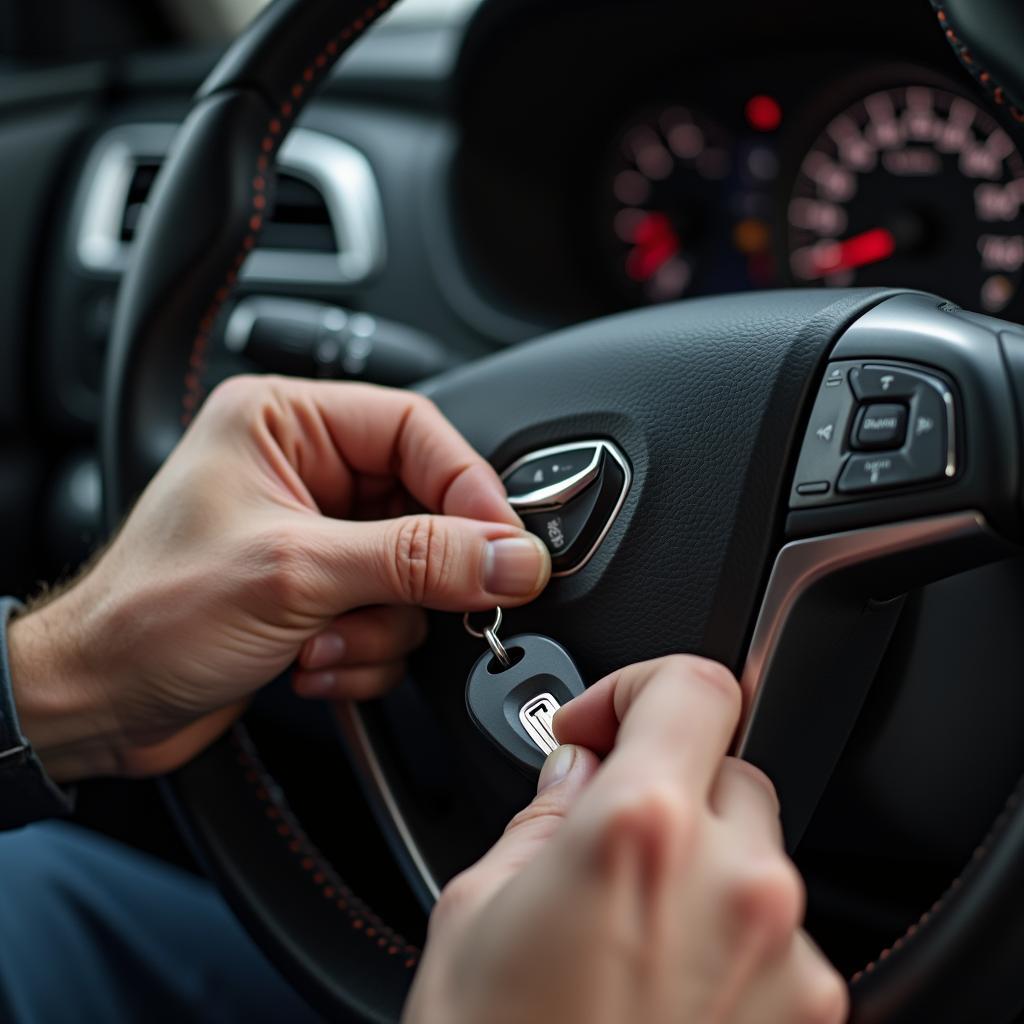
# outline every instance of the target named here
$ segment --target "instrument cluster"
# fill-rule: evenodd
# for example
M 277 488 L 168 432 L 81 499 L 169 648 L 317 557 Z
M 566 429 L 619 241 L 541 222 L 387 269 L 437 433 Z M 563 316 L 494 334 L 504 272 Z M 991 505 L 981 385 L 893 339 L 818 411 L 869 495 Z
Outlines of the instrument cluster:
M 923 68 L 900 66 L 837 80 L 811 97 L 754 89 L 715 107 L 680 98 L 644 103 L 614 131 L 600 175 L 595 217 L 605 271 L 623 306 L 663 302 L 694 295 L 779 286 L 894 285 L 932 290 L 980 312 L 1012 317 L 1018 306 L 1024 257 L 1024 165 L 1015 128 L 966 83 L 956 83 Z

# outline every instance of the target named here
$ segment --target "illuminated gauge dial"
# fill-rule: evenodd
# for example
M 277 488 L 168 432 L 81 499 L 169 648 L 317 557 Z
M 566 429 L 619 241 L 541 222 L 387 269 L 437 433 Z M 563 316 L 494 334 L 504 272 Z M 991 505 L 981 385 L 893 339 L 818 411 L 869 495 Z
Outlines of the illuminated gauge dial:
M 998 314 L 1017 294 L 1024 262 L 1024 161 L 1007 131 L 989 114 L 964 97 L 931 86 L 915 85 L 877 92 L 850 106 L 828 124 L 802 161 L 788 205 L 789 264 L 796 283 L 836 285 L 888 285 L 917 287 L 941 294 L 971 308 Z
M 677 106 L 632 123 L 620 136 L 610 178 L 610 248 L 614 272 L 627 296 L 637 301 L 660 302 L 677 299 L 707 284 L 700 280 L 712 263 L 715 247 L 730 231 L 730 222 L 716 223 L 723 205 L 723 184 L 731 169 L 732 155 L 726 134 L 709 120 Z

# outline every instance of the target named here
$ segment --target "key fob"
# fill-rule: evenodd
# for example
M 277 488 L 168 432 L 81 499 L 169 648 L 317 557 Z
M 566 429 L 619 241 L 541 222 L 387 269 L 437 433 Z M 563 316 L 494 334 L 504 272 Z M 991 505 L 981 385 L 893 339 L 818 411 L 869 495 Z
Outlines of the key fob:
M 537 634 L 521 634 L 503 642 L 514 663 L 504 669 L 489 649 L 478 659 L 469 674 L 466 690 L 466 705 L 471 718 L 484 734 L 522 769 L 528 772 L 538 773 L 548 755 L 557 745 L 550 722 L 560 707 L 584 691 L 585 685 L 569 653 L 553 639 Z

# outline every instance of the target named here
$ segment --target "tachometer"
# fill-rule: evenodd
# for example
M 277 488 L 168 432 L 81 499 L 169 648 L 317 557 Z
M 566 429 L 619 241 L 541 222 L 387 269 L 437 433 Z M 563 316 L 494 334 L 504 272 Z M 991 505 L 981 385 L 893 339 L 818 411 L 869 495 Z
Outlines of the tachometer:
M 721 218 L 723 182 L 731 170 L 732 156 L 729 140 L 716 123 L 681 106 L 673 106 L 630 124 L 621 135 L 610 181 L 613 261 L 624 290 L 642 301 L 657 302 L 677 299 L 699 287 L 701 275 L 713 264 L 712 252 L 729 236 L 730 222 L 716 223 Z
M 854 104 L 831 120 L 802 161 L 788 205 L 789 261 L 794 280 L 803 284 L 862 285 L 886 284 L 924 288 L 953 298 L 965 305 L 995 314 L 1004 309 L 1017 293 L 1024 264 L 1024 161 L 1006 129 L 972 101 L 947 91 L 922 84 L 877 91 Z

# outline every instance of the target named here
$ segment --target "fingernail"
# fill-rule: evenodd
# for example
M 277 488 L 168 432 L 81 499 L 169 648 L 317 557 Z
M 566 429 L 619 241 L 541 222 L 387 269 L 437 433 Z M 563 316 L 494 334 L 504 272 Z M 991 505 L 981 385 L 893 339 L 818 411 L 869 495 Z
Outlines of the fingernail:
M 540 793 L 565 779 L 570 772 L 576 757 L 576 747 L 570 743 L 558 747 L 548 756 L 542 768 L 538 781 L 537 792 Z
M 337 673 L 327 671 L 302 675 L 296 678 L 294 689 L 302 697 L 317 698 L 328 696 L 335 691 L 337 684 Z
M 548 572 L 549 557 L 540 540 L 531 536 L 500 539 L 488 543 L 484 564 L 484 587 L 491 594 L 515 596 L 526 596 L 537 592 L 541 587 Z
M 315 637 L 309 644 L 304 662 L 305 667 L 312 669 L 322 668 L 339 662 L 344 654 L 346 647 L 346 643 L 343 637 L 336 633 L 324 633 Z

